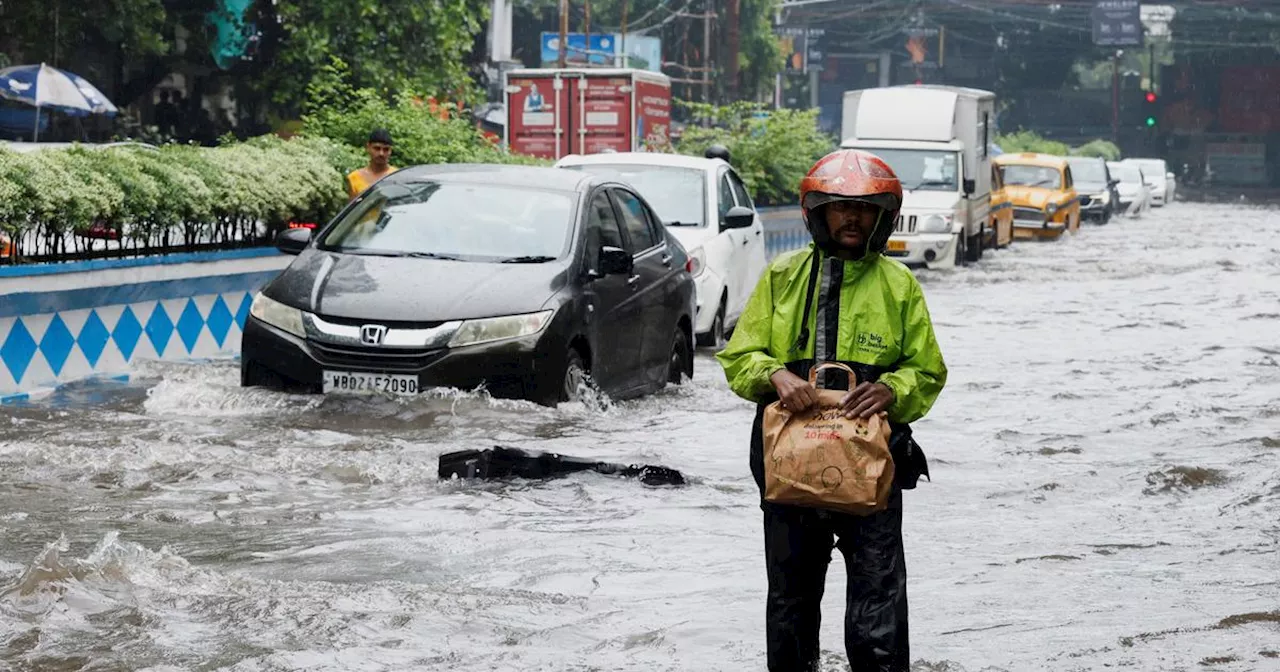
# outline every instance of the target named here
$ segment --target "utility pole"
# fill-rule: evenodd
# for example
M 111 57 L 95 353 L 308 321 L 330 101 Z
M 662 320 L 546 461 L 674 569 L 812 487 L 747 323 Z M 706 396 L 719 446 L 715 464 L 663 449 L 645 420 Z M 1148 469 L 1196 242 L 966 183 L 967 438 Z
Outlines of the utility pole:
M 740 0 L 726 0 L 725 15 L 727 60 L 725 78 L 727 96 L 730 102 L 737 102 L 738 96 L 740 34 Z
M 1112 131 L 1112 142 L 1118 144 L 1119 118 L 1119 84 L 1118 65 L 1122 50 L 1117 50 L 1113 56 L 1113 108 Z
M 711 18 L 713 15 L 712 0 L 705 0 L 703 20 L 704 26 L 704 39 L 703 44 L 704 50 L 702 84 L 702 98 L 704 103 L 709 103 L 710 99 L 709 95 L 711 63 Z
M 567 44 L 568 22 L 569 5 L 568 0 L 560 0 L 559 5 L 560 17 L 558 48 L 558 68 L 565 68 L 567 64 Z
M 592 54 L 590 37 L 591 33 L 591 25 L 590 0 L 584 0 L 584 31 L 586 58 L 586 65 L 590 67 Z
M 629 4 L 628 0 L 622 0 L 621 31 L 621 42 L 619 49 L 622 59 L 622 67 L 629 67 L 629 58 L 626 51 L 626 42 L 628 23 L 628 8 Z

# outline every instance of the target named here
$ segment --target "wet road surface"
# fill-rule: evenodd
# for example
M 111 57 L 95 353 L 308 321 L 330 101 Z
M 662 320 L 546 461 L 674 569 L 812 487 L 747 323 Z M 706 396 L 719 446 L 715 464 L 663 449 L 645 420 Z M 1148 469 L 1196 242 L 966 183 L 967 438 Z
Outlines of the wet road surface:
M 236 364 L 150 366 L 128 387 L 79 390 L 33 406 L 0 408 L 0 668 L 16 670 L 763 670 L 763 563 L 759 513 L 745 458 L 752 408 L 729 393 L 716 362 L 703 351 L 692 384 L 637 401 L 544 408 L 469 394 L 433 394 L 409 401 L 308 397 L 239 389 Z M 930 417 L 915 426 L 935 476 L 905 497 L 915 670 L 1280 670 L 1280 211 L 1180 203 L 1050 244 L 1022 243 L 987 256 L 977 268 L 920 273 L 952 378 Z M 539 483 L 441 483 L 434 476 L 441 452 L 496 443 L 629 463 L 665 464 L 693 478 L 683 488 L 653 488 L 599 474 Z M 837 555 L 828 582 L 823 624 L 824 670 L 841 670 L 842 575 Z

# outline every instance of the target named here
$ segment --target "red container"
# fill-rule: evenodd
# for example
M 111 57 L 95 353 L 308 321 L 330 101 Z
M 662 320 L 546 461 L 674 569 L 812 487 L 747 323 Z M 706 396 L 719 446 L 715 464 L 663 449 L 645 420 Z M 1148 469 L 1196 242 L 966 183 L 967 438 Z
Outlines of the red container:
M 512 70 L 505 74 L 504 100 L 507 114 L 505 146 L 517 153 L 557 160 L 567 154 L 591 154 L 609 151 L 660 151 L 669 145 L 671 102 L 670 79 L 660 73 L 631 69 L 566 68 Z

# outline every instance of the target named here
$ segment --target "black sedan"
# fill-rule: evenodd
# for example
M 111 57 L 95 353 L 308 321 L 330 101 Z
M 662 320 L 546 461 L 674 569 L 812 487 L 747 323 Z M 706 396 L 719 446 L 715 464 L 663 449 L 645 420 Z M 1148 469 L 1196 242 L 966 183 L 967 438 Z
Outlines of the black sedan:
M 574 399 L 590 384 L 616 400 L 648 394 L 693 375 L 694 284 L 686 251 L 668 232 L 649 205 L 630 186 L 580 172 L 554 168 L 490 165 L 440 165 L 405 168 L 378 181 L 320 230 L 294 229 L 282 232 L 276 247 L 299 257 L 256 296 L 242 338 L 241 384 L 323 392 L 374 392 L 412 395 L 431 387 L 487 390 L 492 396 L 529 399 L 547 405 Z

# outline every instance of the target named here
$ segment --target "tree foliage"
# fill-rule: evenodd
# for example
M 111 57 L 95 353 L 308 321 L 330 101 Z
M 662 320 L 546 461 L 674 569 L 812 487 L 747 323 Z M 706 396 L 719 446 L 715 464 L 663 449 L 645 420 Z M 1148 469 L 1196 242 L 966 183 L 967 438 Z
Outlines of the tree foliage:
M 676 146 L 678 153 L 700 156 L 713 144 L 722 144 L 730 150 L 733 165 L 757 201 L 764 204 L 788 204 L 798 202 L 799 183 L 815 161 L 836 147 L 835 139 L 818 131 L 816 110 L 769 109 L 757 104 L 741 102 L 726 106 L 714 106 L 697 103 L 684 103 L 696 119 L 708 121 L 710 126 L 688 126 Z
M 397 94 L 391 102 L 371 89 L 353 87 L 346 76 L 347 65 L 334 58 L 310 84 L 302 131 L 307 136 L 330 139 L 353 148 L 363 147 L 371 130 L 379 127 L 388 129 L 394 140 L 391 162 L 398 166 L 421 164 L 472 162 L 493 163 L 540 163 L 537 159 L 511 154 L 483 135 L 466 114 L 461 114 L 455 105 L 440 103 L 434 110 L 430 102 L 406 93 Z
M 304 100 L 306 84 L 336 58 L 348 64 L 349 84 L 390 96 L 398 92 L 447 95 L 468 90 L 471 85 L 466 64 L 476 36 L 487 22 L 489 3 L 480 0 L 280 0 L 271 4 L 278 31 L 274 36 L 276 43 L 268 48 L 274 56 L 274 66 L 263 76 L 279 104 L 290 105 Z

